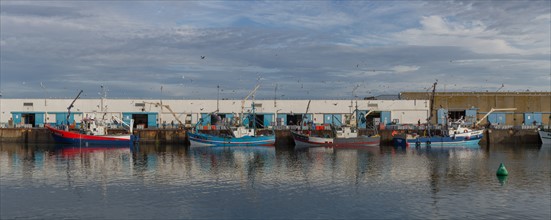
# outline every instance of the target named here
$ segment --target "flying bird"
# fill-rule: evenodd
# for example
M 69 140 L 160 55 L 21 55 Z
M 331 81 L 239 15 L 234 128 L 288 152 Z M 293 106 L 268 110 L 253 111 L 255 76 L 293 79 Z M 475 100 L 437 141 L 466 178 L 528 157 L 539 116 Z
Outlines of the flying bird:
M 201 56 L 201 59 L 205 59 L 205 56 Z

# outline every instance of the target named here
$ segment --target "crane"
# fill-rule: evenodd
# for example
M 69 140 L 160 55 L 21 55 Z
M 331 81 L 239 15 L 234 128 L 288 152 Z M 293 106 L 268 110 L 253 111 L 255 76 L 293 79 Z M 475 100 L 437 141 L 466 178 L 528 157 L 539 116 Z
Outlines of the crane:
M 483 120 L 493 112 L 496 111 L 514 111 L 517 109 L 515 108 L 500 108 L 498 109 L 492 108 L 490 111 L 479 120 L 476 122 L 475 126 L 480 124 Z
M 247 100 L 252 96 L 254 100 L 254 95 L 260 86 L 260 84 L 257 84 L 254 88 L 242 101 L 241 110 L 242 108 L 241 114 L 239 120 L 236 121 L 241 121 L 243 119 L 244 115 L 245 104 L 246 100 Z
M 180 120 L 170 107 L 169 105 L 153 102 L 145 102 L 145 101 L 142 103 L 146 104 L 155 105 L 156 107 L 159 106 L 163 107 L 169 110 L 169 111 L 178 122 L 179 124 L 178 128 L 183 128 L 184 123 Z
M 69 120 L 71 112 L 71 109 L 75 106 L 73 105 L 75 102 L 80 96 L 83 92 L 83 90 L 80 90 L 80 91 L 76 97 L 67 108 L 68 109 L 67 120 L 67 125 L 69 125 Z

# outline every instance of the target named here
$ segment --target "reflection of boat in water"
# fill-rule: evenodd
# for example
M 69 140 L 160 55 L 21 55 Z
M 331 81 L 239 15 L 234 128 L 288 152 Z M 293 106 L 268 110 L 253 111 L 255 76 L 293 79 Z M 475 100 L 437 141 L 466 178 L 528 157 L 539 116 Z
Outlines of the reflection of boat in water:
M 275 153 L 275 147 L 273 146 L 221 146 L 211 147 L 207 148 L 199 146 L 190 146 L 190 151 L 195 153 L 204 154 L 209 154 L 232 153 L 251 153 L 268 154 Z
M 73 156 L 83 154 L 106 153 L 106 152 L 113 153 L 130 153 L 131 151 L 132 150 L 128 147 L 112 146 L 101 146 L 85 147 L 81 147 L 73 145 L 58 145 L 60 146 L 56 146 L 56 151 L 60 153 L 64 156 Z

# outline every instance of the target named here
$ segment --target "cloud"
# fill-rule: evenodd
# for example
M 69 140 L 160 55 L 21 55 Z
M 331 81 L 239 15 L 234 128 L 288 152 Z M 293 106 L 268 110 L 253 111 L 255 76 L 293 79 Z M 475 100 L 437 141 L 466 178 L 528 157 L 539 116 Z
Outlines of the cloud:
M 436 46 L 455 46 L 469 49 L 477 53 L 490 54 L 522 54 L 529 52 L 511 46 L 508 42 L 503 39 L 499 39 L 496 31 L 490 30 L 480 21 L 475 21 L 465 24 L 449 21 L 440 16 L 433 15 L 422 18 L 420 22 L 422 27 L 410 29 L 394 34 L 395 39 L 411 45 Z
M 410 72 L 418 70 L 421 67 L 417 66 L 407 66 L 397 65 L 399 66 L 395 66 L 390 69 L 398 73 Z
M 243 98 L 257 82 L 260 74 L 262 86 L 256 98 L 273 98 L 275 83 L 279 85 L 278 92 L 286 98 L 350 98 L 351 86 L 360 85 L 355 93 L 371 95 L 421 90 L 437 78 L 444 84 L 452 75 L 462 79 L 455 89 L 483 89 L 504 83 L 511 89 L 527 87 L 533 90 L 549 90 L 549 64 L 550 46 L 549 7 L 538 1 L 529 4 L 506 1 L 498 5 L 478 1 L 424 2 L 403 2 L 399 4 L 375 1 L 331 2 L 211 2 L 207 1 L 161 2 L 135 2 L 130 8 L 127 2 L 23 2 L 1 1 L 0 26 L 1 79 L 0 86 L 4 97 L 42 97 L 40 81 L 48 88 L 50 96 L 61 97 L 72 96 L 72 90 L 97 91 L 100 83 L 109 86 L 111 97 L 158 97 L 161 84 L 164 88 L 162 97 L 171 98 L 215 98 L 218 83 L 227 91 L 224 96 L 237 99 Z

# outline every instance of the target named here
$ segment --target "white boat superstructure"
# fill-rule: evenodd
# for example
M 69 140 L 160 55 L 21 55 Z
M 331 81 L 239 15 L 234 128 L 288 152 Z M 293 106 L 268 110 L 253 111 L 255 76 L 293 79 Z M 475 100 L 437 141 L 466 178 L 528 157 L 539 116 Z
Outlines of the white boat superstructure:
M 453 137 L 466 137 L 477 136 L 482 135 L 484 130 L 482 129 L 472 129 L 464 125 L 464 121 L 460 118 L 458 121 L 452 122 L 450 127 L 448 130 L 448 136 Z
M 551 130 L 541 130 L 541 128 L 538 132 L 542 143 L 544 146 L 551 147 Z

